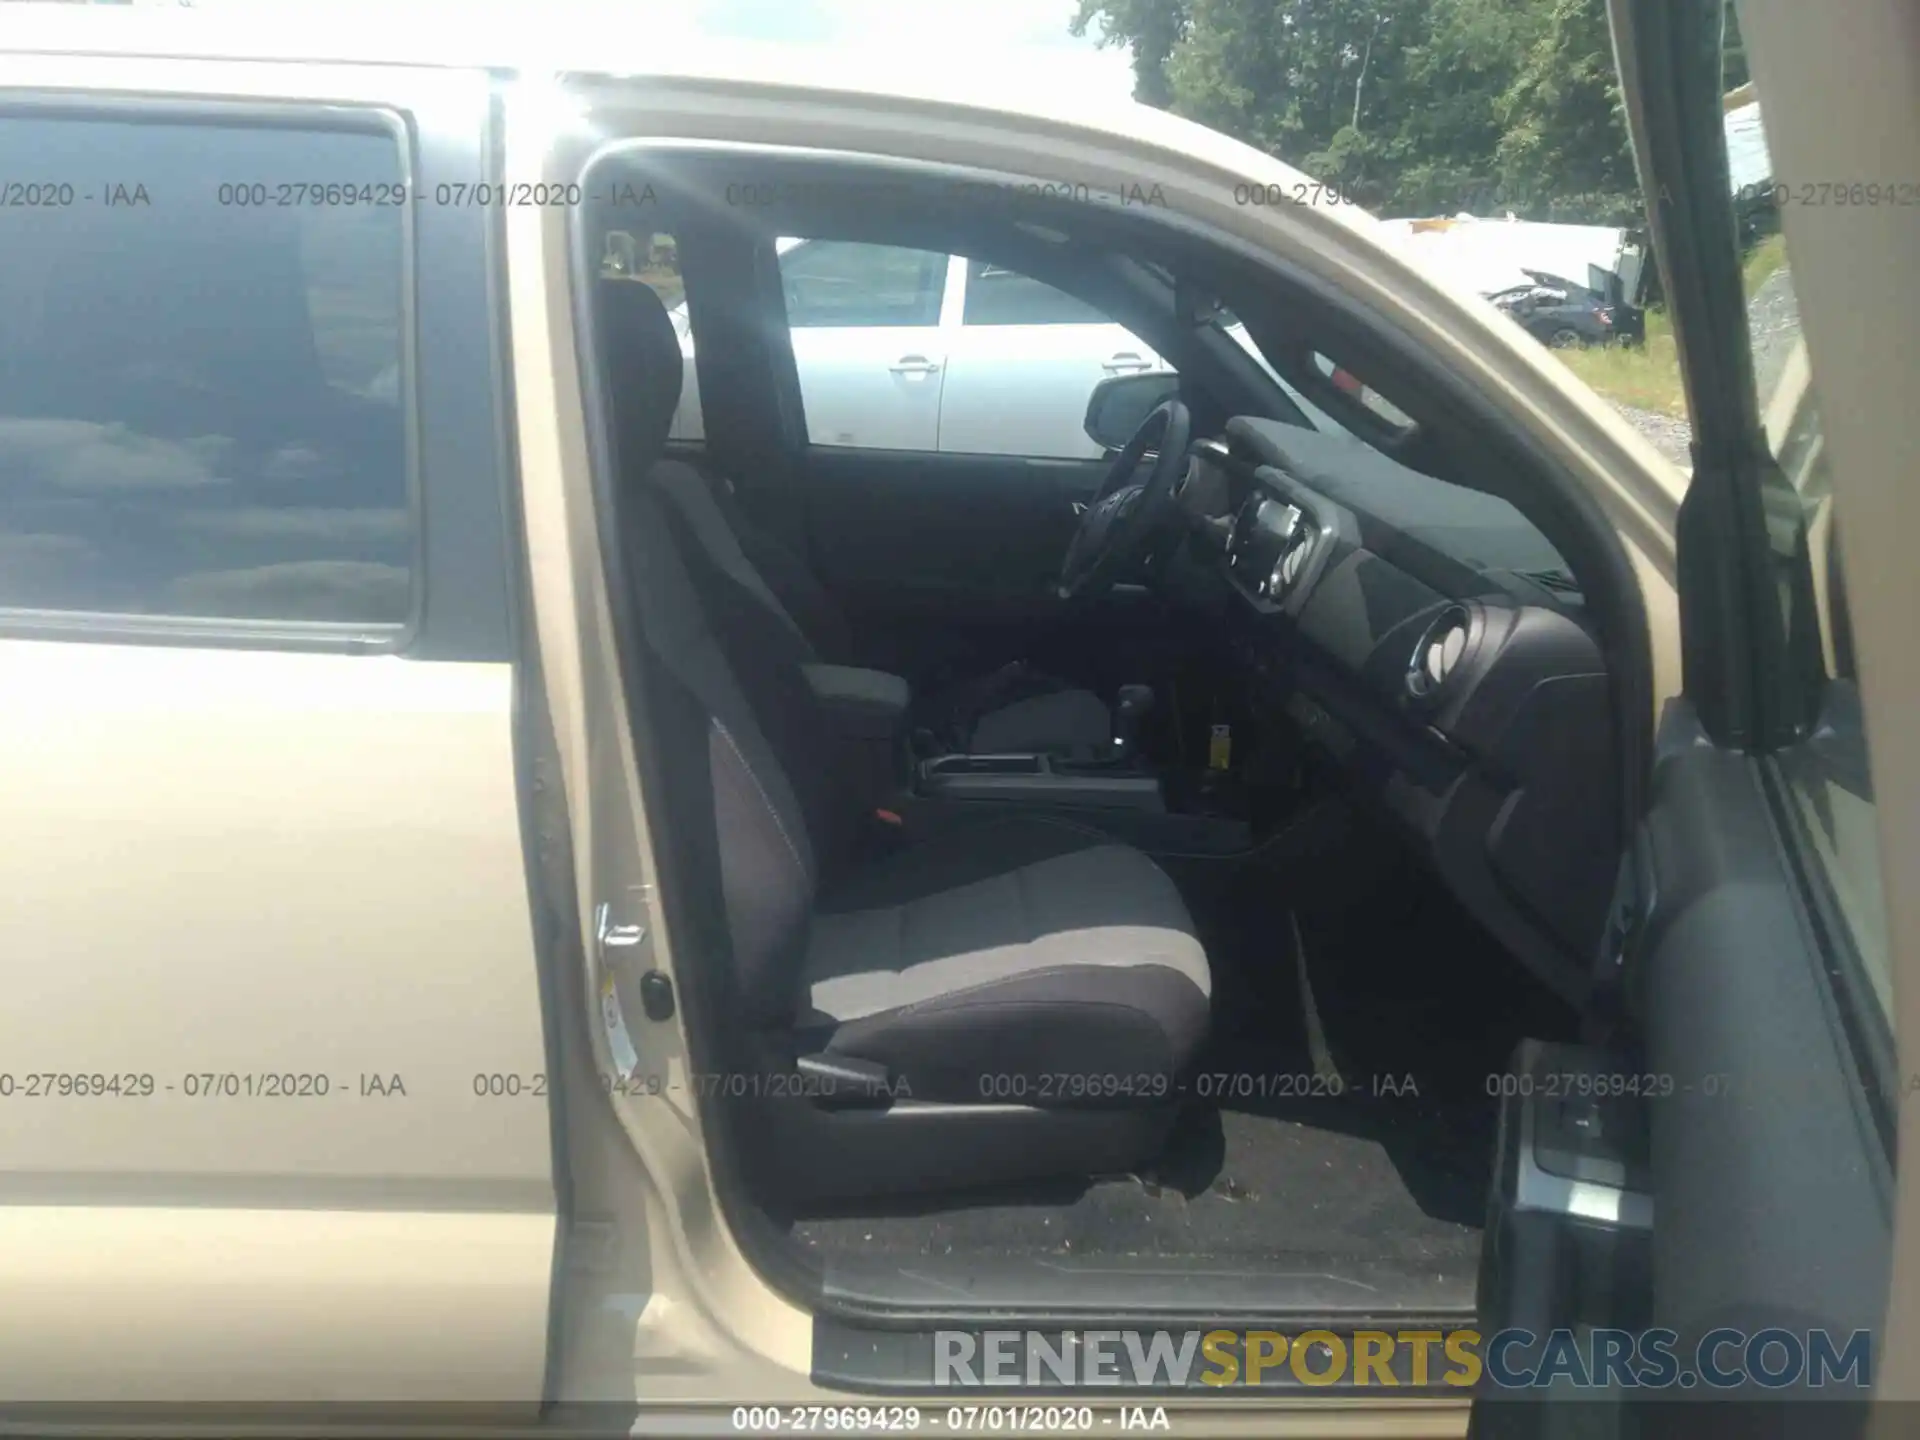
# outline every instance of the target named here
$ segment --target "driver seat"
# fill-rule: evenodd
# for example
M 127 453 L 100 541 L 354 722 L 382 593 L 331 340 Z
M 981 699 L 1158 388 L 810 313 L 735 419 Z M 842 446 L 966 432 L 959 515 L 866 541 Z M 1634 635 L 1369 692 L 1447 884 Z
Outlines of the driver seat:
M 709 568 L 723 577 L 737 605 L 751 612 L 742 621 L 777 645 L 782 661 L 854 664 L 849 626 L 825 587 L 797 554 L 749 521 L 736 504 L 728 480 L 712 481 L 682 461 L 659 461 L 650 480 L 674 508 Z M 913 729 L 930 733 L 939 747 L 958 753 L 1046 753 L 1096 759 L 1115 738 L 1111 709 L 1095 694 L 1016 663 L 916 699 L 910 720 Z M 684 384 L 684 360 L 665 306 L 650 287 L 633 281 L 604 279 L 599 282 L 610 384 L 628 405 L 657 412 L 639 422 L 665 435 Z

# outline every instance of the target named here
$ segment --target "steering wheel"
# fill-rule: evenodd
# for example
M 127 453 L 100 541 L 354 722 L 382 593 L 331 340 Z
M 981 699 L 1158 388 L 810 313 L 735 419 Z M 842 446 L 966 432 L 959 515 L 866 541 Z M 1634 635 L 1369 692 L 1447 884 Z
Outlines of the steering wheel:
M 1187 467 L 1191 422 L 1189 410 L 1179 399 L 1168 399 L 1151 411 L 1113 462 L 1094 500 L 1085 509 L 1062 562 L 1055 590 L 1060 599 L 1092 598 L 1106 593 L 1144 553 L 1172 508 L 1175 485 Z M 1147 450 L 1157 439 L 1158 451 L 1151 473 L 1144 482 L 1135 482 L 1134 475 Z

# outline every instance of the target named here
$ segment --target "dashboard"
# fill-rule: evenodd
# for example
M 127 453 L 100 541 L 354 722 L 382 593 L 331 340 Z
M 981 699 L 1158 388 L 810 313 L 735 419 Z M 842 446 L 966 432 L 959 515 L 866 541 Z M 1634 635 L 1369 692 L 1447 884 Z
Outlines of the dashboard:
M 1584 999 L 1611 896 L 1619 850 L 1616 758 L 1605 659 L 1571 570 L 1543 534 L 1505 499 L 1414 472 L 1354 437 L 1322 434 L 1264 419 L 1235 417 L 1220 437 L 1197 441 L 1178 498 L 1219 582 L 1213 587 L 1259 714 L 1286 718 L 1308 744 L 1332 757 L 1418 843 L 1465 906 L 1548 984 L 1576 1003 Z

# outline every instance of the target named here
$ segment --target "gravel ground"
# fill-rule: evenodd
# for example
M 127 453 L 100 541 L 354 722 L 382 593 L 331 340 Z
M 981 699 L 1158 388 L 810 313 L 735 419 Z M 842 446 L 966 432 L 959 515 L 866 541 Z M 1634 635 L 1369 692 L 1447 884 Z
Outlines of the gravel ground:
M 1783 266 L 1761 285 L 1749 302 L 1748 315 L 1758 394 L 1764 403 L 1778 381 L 1801 329 L 1796 297 L 1788 270 Z
M 1789 271 L 1784 266 L 1764 282 L 1748 304 L 1749 330 L 1759 397 L 1764 401 L 1776 385 L 1801 329 L 1798 309 Z M 1668 457 L 1684 468 L 1690 467 L 1691 428 L 1688 420 L 1620 405 L 1621 413 Z
M 1622 415 L 1656 446 L 1663 454 L 1683 468 L 1691 468 L 1690 450 L 1691 428 L 1687 420 L 1664 414 L 1622 405 L 1617 407 Z

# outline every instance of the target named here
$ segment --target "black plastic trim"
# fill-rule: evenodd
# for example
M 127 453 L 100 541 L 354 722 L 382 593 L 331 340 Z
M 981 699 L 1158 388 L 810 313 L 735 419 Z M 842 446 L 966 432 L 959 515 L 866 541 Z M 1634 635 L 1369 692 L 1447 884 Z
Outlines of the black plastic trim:
M 1436 797 L 1443 796 L 1471 764 L 1471 758 L 1438 729 L 1410 723 L 1381 705 L 1374 693 L 1338 667 L 1305 652 L 1300 656 L 1296 672 L 1302 690 L 1324 706 L 1328 712 L 1379 751 L 1403 776 Z
M 983 1385 L 946 1389 L 936 1383 L 934 1362 L 938 1332 L 964 1332 L 978 1338 L 991 1330 L 1012 1328 L 1087 1332 L 1169 1329 L 1273 1328 L 1273 1311 L 1169 1311 L 1037 1316 L 1024 1310 L 996 1325 L 979 1315 L 956 1320 L 912 1320 L 900 1325 L 852 1324 L 826 1317 L 815 1319 L 811 1379 L 823 1388 L 857 1394 L 886 1395 L 950 1394 L 957 1404 L 972 1405 L 989 1398 L 1014 1395 L 1080 1403 L 1126 1399 L 1144 1402 L 1178 1397 L 1219 1399 L 1222 1392 L 1198 1379 L 1208 1367 L 1197 1361 L 1186 1388 L 1165 1385 L 1092 1388 L 1062 1385 L 1045 1375 L 1037 1385 L 1012 1387 Z M 1451 1329 L 1472 1318 L 1468 1314 L 1439 1313 L 1339 1316 L 1323 1327 L 1345 1336 L 1361 1330 Z M 1284 1370 L 1255 1388 L 1236 1387 L 1237 1393 L 1266 1396 L 1314 1394 Z M 1418 1396 L 1424 1393 L 1403 1383 L 1396 1394 Z M 1464 1398 L 1456 1389 L 1448 1398 Z
M 1678 581 L 1685 689 L 1707 734 L 1717 744 L 1758 753 L 1793 741 L 1810 706 L 1796 682 L 1764 500 L 1780 476 L 1760 419 L 1724 133 L 1721 63 L 1726 7 L 1717 0 L 1618 0 L 1615 20 L 1623 32 L 1618 52 L 1633 61 L 1636 106 L 1630 109 L 1653 246 L 1672 313 L 1692 424 L 1693 472 L 1677 521 Z

